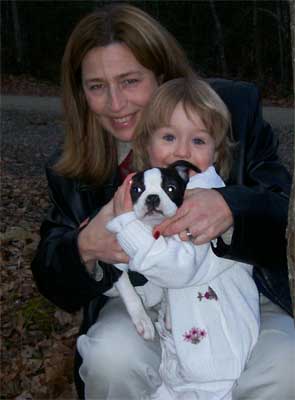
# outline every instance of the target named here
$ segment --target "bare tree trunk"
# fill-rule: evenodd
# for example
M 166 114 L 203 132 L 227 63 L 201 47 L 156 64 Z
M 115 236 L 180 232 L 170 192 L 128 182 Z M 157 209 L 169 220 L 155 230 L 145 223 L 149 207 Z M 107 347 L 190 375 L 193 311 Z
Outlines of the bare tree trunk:
M 217 45 L 219 53 L 222 71 L 223 75 L 226 76 L 228 71 L 226 59 L 225 54 L 224 40 L 222 28 L 216 9 L 214 0 L 210 0 L 210 6 L 213 17 L 215 24 L 217 35 Z
M 198 60 L 197 51 L 198 51 L 197 42 L 197 31 L 196 27 L 198 19 L 198 12 L 197 5 L 195 2 L 191 2 L 190 7 L 190 13 L 189 24 L 191 35 L 191 52 L 190 52 L 192 61 L 193 60 Z M 197 68 L 199 68 L 199 64 L 197 61 Z
M 158 20 L 160 19 L 160 11 L 159 2 L 157 1 L 153 2 L 152 3 L 153 16 Z
M 257 68 L 257 72 L 256 76 L 257 76 L 259 82 L 261 82 L 263 78 L 263 70 L 262 55 L 261 36 L 260 27 L 258 19 L 258 15 L 257 2 L 258 1 L 254 0 L 253 5 L 253 26 L 254 34 L 253 43 L 255 43 L 254 55 L 255 59 L 255 63 Z
M 277 30 L 278 34 L 278 38 L 279 56 L 279 60 L 280 80 L 285 87 L 286 83 L 285 65 L 284 60 L 284 47 L 283 42 L 282 31 L 281 27 L 283 24 L 281 8 L 281 1 L 277 1 L 276 4 L 276 10 L 278 18 Z
M 23 65 L 23 45 L 21 37 L 21 33 L 18 15 L 18 11 L 17 7 L 16 0 L 11 0 L 12 14 L 13 26 L 15 41 L 15 45 L 17 58 L 17 62 L 20 66 L 21 68 Z
M 291 293 L 293 309 L 293 314 L 295 317 L 295 163 L 294 168 L 293 181 L 291 195 L 290 199 L 288 219 L 287 236 L 288 245 L 287 250 L 288 265 L 289 277 L 289 282 Z M 293 76 L 293 92 L 295 96 L 295 6 L 293 0 L 289 0 L 290 10 L 290 20 L 291 36 L 292 54 Z M 295 143 L 294 145 L 293 152 L 295 156 Z

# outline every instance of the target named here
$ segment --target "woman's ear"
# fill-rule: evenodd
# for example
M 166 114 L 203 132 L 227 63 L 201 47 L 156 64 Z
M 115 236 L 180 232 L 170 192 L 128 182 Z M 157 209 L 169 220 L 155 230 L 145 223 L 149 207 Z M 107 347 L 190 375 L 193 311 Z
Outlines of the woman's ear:
M 219 154 L 217 150 L 216 150 L 214 154 L 213 164 L 214 163 L 215 165 L 219 157 Z

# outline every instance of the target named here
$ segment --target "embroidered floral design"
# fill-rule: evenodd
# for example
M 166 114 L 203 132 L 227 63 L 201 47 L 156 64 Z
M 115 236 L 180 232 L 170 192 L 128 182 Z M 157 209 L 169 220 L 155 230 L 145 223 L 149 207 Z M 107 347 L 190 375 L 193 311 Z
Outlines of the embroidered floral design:
M 185 332 L 183 336 L 185 341 L 189 342 L 193 344 L 197 344 L 203 339 L 207 336 L 207 332 L 203 329 L 192 327 L 189 331 Z
M 198 296 L 197 296 L 200 302 L 204 297 L 207 300 L 213 300 L 213 299 L 217 301 L 218 299 L 218 297 L 214 290 L 209 286 L 206 292 L 203 294 L 200 292 L 198 292 Z

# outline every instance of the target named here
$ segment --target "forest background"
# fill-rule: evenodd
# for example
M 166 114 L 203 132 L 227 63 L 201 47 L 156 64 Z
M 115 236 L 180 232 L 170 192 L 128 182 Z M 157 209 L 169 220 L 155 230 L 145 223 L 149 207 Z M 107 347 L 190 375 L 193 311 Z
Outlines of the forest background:
M 1 379 L 0 398 L 21 400 L 38 399 L 76 399 L 72 373 L 75 342 L 81 318 L 80 314 L 70 315 L 58 310 L 38 293 L 31 276 L 30 266 L 39 238 L 39 227 L 48 206 L 47 188 L 44 173 L 44 163 L 54 148 L 62 139 L 62 117 L 59 113 L 30 111 L 4 110 L 1 114 L 2 135 L 1 140 L 2 165 L 1 180 L 1 227 L 0 232 L 1 246 L 1 332 L 3 340 L 1 346 Z M 261 91 L 265 104 L 293 107 L 292 66 L 289 4 L 287 0 L 265 1 L 254 0 L 242 1 L 128 1 L 142 8 L 159 20 L 178 40 L 186 50 L 193 65 L 205 77 L 216 76 L 255 82 Z M 60 63 L 66 42 L 74 26 L 83 15 L 110 1 L 40 1 L 1 0 L 1 94 L 59 96 Z M 283 144 L 282 158 L 291 173 L 293 169 L 292 153 L 294 130 L 292 125 L 277 131 Z
M 205 77 L 217 76 L 254 81 L 262 91 L 263 97 L 286 98 L 291 95 L 292 89 L 291 45 L 289 4 L 287 0 L 268 1 L 264 0 L 230 1 L 213 0 L 199 1 L 150 1 L 136 0 L 128 2 L 143 9 L 155 17 L 175 36 L 185 49 L 194 67 Z M 42 1 L 1 0 L 1 42 L 2 74 L 5 79 L 12 75 L 30 75 L 39 80 L 46 80 L 58 85 L 60 76 L 60 63 L 66 42 L 74 26 L 81 17 L 109 1 Z

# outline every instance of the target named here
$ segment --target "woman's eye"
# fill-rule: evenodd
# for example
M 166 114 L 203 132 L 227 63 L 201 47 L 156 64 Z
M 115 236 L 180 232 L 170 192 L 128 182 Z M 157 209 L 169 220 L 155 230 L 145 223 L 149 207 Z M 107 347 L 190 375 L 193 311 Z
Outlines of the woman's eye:
M 199 138 L 195 138 L 192 140 L 193 144 L 198 144 L 196 145 L 202 144 L 206 143 L 205 142 L 203 139 Z
M 127 79 L 123 81 L 123 86 L 132 86 L 137 84 L 138 83 L 138 79 L 132 78 L 134 79 Z
M 174 135 L 170 134 L 165 134 L 164 136 L 163 134 L 163 139 L 166 141 L 171 142 L 175 139 Z
M 102 84 L 93 84 L 95 85 L 91 85 L 89 89 L 92 91 L 101 91 L 104 87 L 104 85 Z

